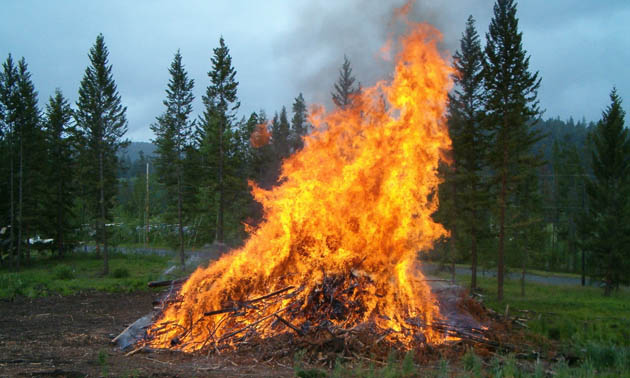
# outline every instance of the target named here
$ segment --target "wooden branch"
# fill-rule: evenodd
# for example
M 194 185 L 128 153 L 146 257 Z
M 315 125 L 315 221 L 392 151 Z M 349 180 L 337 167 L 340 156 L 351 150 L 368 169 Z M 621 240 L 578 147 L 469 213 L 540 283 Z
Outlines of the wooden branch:
M 147 284 L 150 288 L 167 286 L 181 284 L 179 283 L 183 283 L 189 278 L 187 277 L 183 278 L 181 278 L 173 280 L 157 281 L 152 281 Z
M 299 336 L 304 336 L 304 333 L 300 329 L 296 327 L 292 324 L 279 315 L 275 315 L 275 317 L 288 327 L 295 331 Z
M 269 298 L 284 292 L 290 290 L 294 288 L 294 286 L 289 286 L 271 293 L 266 295 L 252 300 L 246 301 L 243 303 L 250 304 Z
M 290 307 L 286 307 L 282 309 L 281 309 L 274 313 L 264 317 L 242 328 L 223 336 L 219 339 L 219 342 L 234 336 L 250 328 L 255 326 L 264 321 L 270 318 L 275 316 L 280 313 L 287 310 Z
M 225 308 L 220 309 L 207 312 L 204 313 L 205 316 L 209 316 L 219 314 L 231 312 L 236 312 L 242 308 L 247 307 L 252 304 L 272 297 L 292 289 L 295 287 L 293 286 L 289 286 L 284 288 L 263 296 L 250 300 L 242 302 L 237 302 L 237 306 Z

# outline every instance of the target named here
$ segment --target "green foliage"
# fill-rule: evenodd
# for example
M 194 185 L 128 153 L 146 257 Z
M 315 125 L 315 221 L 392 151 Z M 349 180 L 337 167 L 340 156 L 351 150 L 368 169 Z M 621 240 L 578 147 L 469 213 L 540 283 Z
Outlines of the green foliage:
M 112 272 L 112 277 L 117 278 L 126 278 L 130 276 L 129 270 L 127 268 L 121 267 L 117 267 L 119 268 L 115 268 Z
M 449 361 L 445 359 L 441 359 L 438 363 L 437 371 L 435 376 L 438 378 L 448 378 L 450 377 L 449 368 Z
M 604 295 L 610 295 L 613 289 L 630 282 L 628 271 L 630 271 L 630 250 L 628 246 L 630 239 L 630 133 L 624 125 L 625 113 L 621 104 L 621 99 L 613 87 L 610 96 L 611 103 L 603 113 L 602 119 L 590 136 L 593 146 L 592 156 L 593 178 L 586 180 L 586 191 L 588 195 L 589 207 L 581 226 L 581 232 L 585 247 L 590 253 L 591 276 L 602 279 L 605 284 Z
M 74 113 L 80 140 L 80 154 L 79 159 L 81 168 L 79 172 L 81 190 L 88 208 L 96 226 L 95 242 L 104 244 L 103 253 L 103 273 L 107 274 L 109 270 L 107 245 L 108 233 L 105 224 L 111 222 L 115 196 L 118 187 L 116 177 L 119 161 L 116 153 L 129 142 L 122 139 L 127 130 L 126 109 L 121 103 L 121 99 L 112 75 L 112 67 L 108 61 L 108 50 L 105 44 L 103 35 L 99 34 L 89 53 L 90 64 L 86 69 L 80 85 L 76 111 Z
M 339 77 L 337 81 L 333 86 L 333 91 L 331 94 L 333 102 L 339 109 L 347 109 L 352 107 L 356 100 L 356 95 L 360 93 L 361 89 L 360 85 L 356 86 L 355 85 L 356 78 L 352 74 L 352 70 L 350 61 L 344 54 L 344 62 L 339 71 Z
M 471 348 L 466 351 L 466 352 L 462 358 L 462 363 L 465 370 L 475 377 L 480 377 L 482 369 L 482 361 L 480 357 L 475 354 L 473 349 Z
M 293 116 L 291 120 L 291 130 L 290 143 L 292 147 L 292 152 L 300 150 L 303 146 L 302 137 L 308 133 L 307 114 L 306 104 L 302 92 L 295 99 L 292 108 Z
M 630 288 L 621 288 L 607 297 L 603 297 L 598 287 L 565 286 L 561 285 L 549 285 L 534 283 L 527 283 L 528 290 L 527 297 L 520 296 L 520 280 L 506 280 L 505 285 L 506 302 L 498 302 L 494 296 L 496 288 L 496 278 L 480 278 L 479 287 L 484 294 L 484 304 L 500 313 L 505 312 L 505 307 L 509 304 L 511 313 L 516 313 L 520 310 L 527 310 L 532 314 L 528 326 L 530 331 L 555 340 L 569 349 L 578 348 L 589 343 L 594 343 L 624 347 L 630 347 L 630 297 Z M 461 285 L 468 285 L 470 277 L 466 277 L 459 281 Z
M 405 355 L 402 362 L 401 367 L 401 372 L 404 377 L 408 377 L 413 375 L 415 373 L 416 369 L 413 357 L 413 351 L 408 351 Z
M 109 374 L 109 365 L 108 360 L 109 356 L 107 352 L 106 351 L 101 349 L 98 353 L 97 357 L 99 366 L 101 366 L 101 375 L 104 376 L 108 376 Z
M 70 280 L 76 277 L 73 269 L 69 266 L 64 264 L 62 264 L 57 266 L 54 269 L 54 276 L 56 279 L 63 280 Z
M 294 355 L 294 364 L 293 364 L 295 376 L 302 378 L 323 378 L 327 376 L 326 372 L 318 369 L 312 368 L 306 368 L 303 363 L 304 356 L 307 351 L 303 349 L 298 351 Z
M 94 254 L 83 253 L 81 254 L 67 254 L 63 260 L 45 255 L 34 255 L 30 265 L 26 266 L 18 273 L 10 272 L 4 267 L 0 268 L 0 299 L 9 299 L 17 296 L 38 297 L 54 294 L 69 295 L 84 291 L 95 290 L 111 292 L 128 292 L 142 290 L 147 290 L 147 282 L 158 279 L 169 264 L 170 257 L 154 255 L 141 255 L 112 253 L 110 261 L 113 274 L 109 276 L 102 276 L 102 263 L 99 257 Z M 115 271 L 128 271 L 128 276 L 119 278 L 115 277 Z
M 483 104 L 484 94 L 482 68 L 484 59 L 478 35 L 475 28 L 474 19 L 470 15 L 460 42 L 460 48 L 453 57 L 454 66 L 458 73 L 454 76 L 455 88 L 449 98 L 448 110 L 449 114 L 448 124 L 453 146 L 453 161 L 450 167 L 441 167 L 446 179 L 440 188 L 441 207 L 440 212 L 446 226 L 453 230 L 453 236 L 450 242 L 450 263 L 455 260 L 457 246 L 469 251 L 473 276 L 476 277 L 478 242 L 481 237 L 488 232 L 488 218 L 485 210 L 488 206 L 487 183 L 482 178 L 483 171 L 487 166 L 486 155 L 489 141 L 487 133 L 482 126 Z M 473 290 L 476 285 L 474 278 L 471 282 Z
M 183 66 L 181 55 L 178 50 L 169 69 L 171 77 L 166 90 L 167 98 L 164 102 L 166 109 L 164 113 L 157 118 L 157 124 L 150 126 L 156 137 L 155 141 L 157 156 L 155 160 L 160 184 L 166 189 L 167 212 L 163 216 L 164 220 L 170 223 L 174 221 L 178 224 L 178 234 L 177 243 L 180 256 L 180 264 L 184 265 L 185 260 L 184 251 L 184 221 L 186 217 L 183 211 L 185 206 L 184 202 L 195 201 L 194 197 L 184 195 L 188 192 L 184 188 L 190 184 L 184 180 L 191 175 L 186 175 L 184 161 L 186 153 L 193 142 L 193 123 L 189 119 L 192 109 L 194 81 L 189 78 Z
M 239 138 L 239 134 L 234 126 L 234 111 L 241 105 L 237 98 L 237 91 L 238 83 L 235 79 L 236 72 L 232 64 L 231 56 L 222 36 L 219 42 L 219 46 L 213 50 L 214 54 L 212 58 L 212 70 L 208 72 L 211 82 L 202 98 L 205 107 L 203 115 L 199 120 L 196 137 L 199 145 L 199 153 L 204 163 L 200 168 L 202 176 L 199 193 L 201 205 L 206 209 L 210 209 L 209 219 L 216 220 L 216 241 L 224 243 L 226 221 L 233 224 L 237 224 L 243 219 L 226 219 L 226 215 L 241 215 L 232 210 L 237 209 L 238 202 L 232 200 L 240 197 L 247 189 L 246 179 L 240 169 L 244 161 L 242 144 L 243 138 Z
M 279 116 L 276 114 L 272 122 L 272 144 L 275 154 L 276 163 L 279 167 L 282 160 L 290 155 L 290 142 L 289 138 L 290 130 L 290 126 L 288 121 L 286 108 L 283 106 Z
M 74 231 L 78 225 L 77 217 L 72 211 L 76 189 L 76 171 L 77 131 L 72 122 L 72 109 L 58 88 L 50 98 L 46 108 L 45 127 L 47 146 L 47 160 L 46 181 L 49 187 L 47 194 L 45 212 L 46 218 L 52 220 L 48 226 L 45 234 L 54 235 L 56 251 L 58 256 L 62 256 L 71 249 Z
M 485 55 L 483 74 L 485 93 L 485 108 L 484 123 L 491 139 L 488 154 L 490 166 L 494 173 L 494 192 L 497 198 L 496 217 L 498 232 L 498 298 L 503 299 L 503 289 L 505 241 L 512 238 L 512 230 L 518 229 L 518 224 L 512 221 L 514 217 L 509 213 L 517 197 L 514 193 L 520 184 L 532 176 L 533 170 L 541 164 L 540 158 L 533 154 L 532 147 L 543 136 L 531 126 L 540 115 L 540 111 L 537 98 L 537 91 L 540 85 L 540 79 L 537 72 L 533 74 L 529 71 L 529 59 L 522 45 L 522 34 L 518 29 L 518 20 L 516 16 L 516 3 L 512 0 L 497 0 L 494 6 L 494 12 L 486 38 Z M 533 224 L 529 219 L 518 223 Z M 526 217 L 534 217 L 529 211 Z
M 304 378 L 324 378 L 327 376 L 326 372 L 318 369 L 305 369 L 298 368 L 300 369 L 296 369 L 295 374 L 297 377 Z

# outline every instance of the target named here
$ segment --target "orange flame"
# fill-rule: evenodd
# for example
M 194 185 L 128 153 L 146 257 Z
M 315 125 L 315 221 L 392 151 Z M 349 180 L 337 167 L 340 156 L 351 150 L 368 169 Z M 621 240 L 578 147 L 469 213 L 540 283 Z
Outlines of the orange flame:
M 255 129 L 252 133 L 250 137 L 250 143 L 253 148 L 259 148 L 269 143 L 271 137 L 266 123 L 260 123 L 262 124 L 257 124 Z
M 254 197 L 263 205 L 265 219 L 242 248 L 232 251 L 206 268 L 197 269 L 180 290 L 181 302 L 169 305 L 148 332 L 150 345 L 192 351 L 204 348 L 210 338 L 217 340 L 223 336 L 218 317 L 204 316 L 204 312 L 224 308 L 226 303 L 256 298 L 288 286 L 305 287 L 297 296 L 304 296 L 328 277 L 352 271 L 354 275 L 368 278 L 375 284 L 353 295 L 364 303 L 361 312 L 330 320 L 335 324 L 348 327 L 369 321 L 395 332 L 389 335 L 409 346 L 412 338 L 403 335 L 406 319 L 415 317 L 429 323 L 440 318 L 438 307 L 417 265 L 417 252 L 432 247 L 434 241 L 448 233 L 430 217 L 437 209 L 438 163 L 450 146 L 444 115 L 452 70 L 435 46 L 442 36 L 430 25 L 409 24 L 411 31 L 399 40 L 401 48 L 397 55 L 394 78 L 390 83 L 380 82 L 359 94 L 359 106 L 326 114 L 321 109 L 311 112 L 310 121 L 314 126 L 314 132 L 305 138 L 305 147 L 283 163 L 280 185 L 267 191 L 251 183 Z M 428 328 L 423 334 L 428 342 L 442 343 L 444 336 Z M 291 302 L 288 298 L 268 306 L 266 315 L 281 310 Z M 259 335 L 269 337 L 273 333 L 260 326 Z M 245 316 L 241 324 L 252 324 L 254 320 Z M 291 318 L 298 325 L 300 318 Z

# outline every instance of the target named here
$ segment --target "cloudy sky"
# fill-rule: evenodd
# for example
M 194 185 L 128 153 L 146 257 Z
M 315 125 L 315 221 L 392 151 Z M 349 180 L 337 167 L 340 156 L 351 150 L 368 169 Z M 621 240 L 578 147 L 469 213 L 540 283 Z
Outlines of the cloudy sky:
M 238 92 L 242 116 L 262 108 L 270 115 L 285 105 L 288 109 L 298 93 L 303 92 L 307 102 L 329 104 L 330 91 L 345 54 L 351 59 L 355 76 L 365 86 L 388 76 L 389 66 L 377 58 L 378 50 L 388 36 L 392 10 L 405 1 L 349 0 L 295 0 L 155 1 L 4 0 L 0 8 L 0 59 L 5 60 L 10 52 L 15 58 L 24 57 L 29 65 L 42 107 L 57 86 L 74 104 L 81 78 L 88 63 L 88 52 L 99 33 L 103 33 L 108 47 L 115 80 L 127 111 L 129 126 L 128 138 L 135 141 L 147 141 L 153 138 L 149 126 L 163 110 L 164 89 L 169 78 L 167 70 L 176 50 L 180 49 L 189 75 L 195 80 L 196 112 L 201 113 L 201 96 L 209 83 L 210 57 L 222 34 L 230 49 L 239 82 Z M 614 85 L 623 99 L 626 111 L 630 110 L 630 34 L 630 0 L 520 0 L 518 7 L 518 15 L 526 49 L 531 56 L 530 69 L 539 71 L 543 79 L 539 96 L 546 118 L 552 117 L 597 120 L 609 102 L 608 95 Z M 482 41 L 491 18 L 493 0 L 416 0 L 411 20 L 431 22 L 444 33 L 443 47 L 451 56 L 457 48 L 468 14 L 475 16 Z

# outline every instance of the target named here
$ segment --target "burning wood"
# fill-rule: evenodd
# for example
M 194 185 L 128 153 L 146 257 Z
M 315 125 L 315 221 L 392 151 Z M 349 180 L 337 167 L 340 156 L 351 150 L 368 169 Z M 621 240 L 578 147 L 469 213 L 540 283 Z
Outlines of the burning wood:
M 459 331 L 445 328 L 435 299 L 417 265 L 417 251 L 430 248 L 437 239 L 448 233 L 431 218 L 437 207 L 437 165 L 450 144 L 444 117 L 452 69 L 436 48 L 440 33 L 427 25 L 409 23 L 410 33 L 401 39 L 392 83 L 381 82 L 359 93 L 355 106 L 328 114 L 314 110 L 309 118 L 315 129 L 304 141 L 305 147 L 283 162 L 281 185 L 267 191 L 251 183 L 253 195 L 263 206 L 266 220 L 251 234 L 245 246 L 226 255 L 205 269 L 199 269 L 160 306 L 160 314 L 147 333 L 146 344 L 152 347 L 176 349 L 189 352 L 202 350 L 221 351 L 279 337 L 290 338 L 300 345 L 355 350 L 363 354 L 369 349 L 394 347 L 408 349 L 421 345 L 442 343 Z

